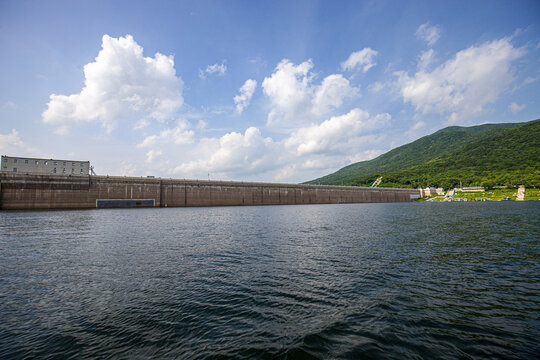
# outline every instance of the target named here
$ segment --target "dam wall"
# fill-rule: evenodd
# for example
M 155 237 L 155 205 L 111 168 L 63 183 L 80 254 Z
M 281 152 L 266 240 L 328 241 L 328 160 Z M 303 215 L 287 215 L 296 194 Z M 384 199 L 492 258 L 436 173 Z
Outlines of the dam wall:
M 128 177 L 43 175 L 6 173 L 0 173 L 0 209 L 7 210 L 51 209 L 77 209 L 103 207 L 137 207 L 141 206 L 168 207 L 225 206 L 260 205 L 329 204 L 350 203 L 408 202 L 418 198 L 420 193 L 415 189 L 379 188 L 335 186 L 219 181 L 191 180 Z

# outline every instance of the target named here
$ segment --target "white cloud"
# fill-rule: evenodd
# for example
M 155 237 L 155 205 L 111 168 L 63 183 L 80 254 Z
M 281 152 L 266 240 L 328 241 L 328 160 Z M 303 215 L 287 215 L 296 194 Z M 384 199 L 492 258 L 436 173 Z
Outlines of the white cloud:
M 59 125 L 90 121 L 100 121 L 109 133 L 116 127 L 119 121 L 133 117 L 137 120 L 144 116 L 159 120 L 163 120 L 169 117 L 180 108 L 183 103 L 182 91 L 184 82 L 176 76 L 173 57 L 156 53 L 153 58 L 143 56 L 143 48 L 136 43 L 130 34 L 125 37 L 113 38 L 105 34 L 102 39 L 102 47 L 95 61 L 84 66 L 85 85 L 80 93 L 67 96 L 52 94 L 47 108 L 42 114 L 44 122 Z
M 206 77 L 206 74 L 215 74 L 219 76 L 224 76 L 227 70 L 227 67 L 223 61 L 221 64 L 216 63 L 212 65 L 208 65 L 204 71 L 203 70 L 199 70 L 199 77 L 203 79 L 207 78 Z
M 262 135 L 261 130 L 255 127 L 248 127 L 244 133 L 232 132 L 216 138 L 203 138 L 197 141 L 195 145 L 184 152 L 178 152 L 177 148 L 161 148 L 163 159 L 171 158 L 172 153 L 178 159 L 175 166 L 170 161 L 161 169 L 177 177 L 206 179 L 209 173 L 212 179 L 224 179 L 278 181 L 292 181 L 307 180 L 335 170 L 340 167 L 349 164 L 352 158 L 365 159 L 379 154 L 380 150 L 372 150 L 374 146 L 379 146 L 384 137 L 374 132 L 388 126 L 391 118 L 389 114 L 380 114 L 372 117 L 367 111 L 356 108 L 343 115 L 331 117 L 322 123 L 300 128 L 281 140 L 276 140 Z M 149 138 L 147 145 L 157 147 L 159 135 L 154 138 Z M 147 159 L 155 159 L 158 155 L 147 152 Z
M 272 107 L 266 123 L 270 126 L 283 126 L 293 128 L 299 123 L 305 123 L 325 114 L 341 106 L 345 98 L 353 97 L 358 94 L 358 90 L 350 85 L 349 80 L 338 74 L 329 75 L 322 81 L 321 85 L 312 84 L 315 76 L 311 71 L 313 67 L 313 62 L 309 60 L 297 65 L 284 58 L 276 67 L 270 77 L 266 77 L 262 84 L 263 92 L 270 100 Z
M 156 145 L 169 144 L 171 143 L 179 145 L 190 144 L 194 142 L 194 131 L 190 130 L 191 125 L 188 121 L 182 120 L 177 120 L 177 126 L 164 130 L 160 133 L 156 135 L 151 135 L 146 137 L 142 142 L 136 146 L 140 148 L 149 147 Z
M 344 98 L 357 96 L 358 92 L 358 89 L 350 86 L 349 80 L 345 79 L 341 74 L 335 74 L 329 76 L 324 79 L 321 85 L 317 87 L 312 101 L 313 107 L 312 112 L 319 115 L 328 113 L 330 110 L 339 108 L 342 105 Z
M 355 162 L 365 161 L 373 159 L 386 152 L 385 150 L 369 149 L 368 150 L 362 151 L 353 155 L 348 157 L 348 161 L 351 163 L 357 163 Z
M 484 113 L 487 105 L 495 102 L 499 96 L 514 79 L 511 67 L 512 62 L 525 54 L 523 48 L 514 48 L 507 37 L 477 46 L 472 46 L 459 52 L 451 59 L 442 64 L 430 72 L 420 70 L 411 77 L 408 73 L 401 71 L 394 73 L 398 78 L 397 84 L 404 101 L 413 104 L 418 115 L 435 114 L 447 115 L 448 123 L 465 122 Z
M 360 135 L 369 131 L 381 128 L 387 126 L 391 118 L 390 114 L 380 114 L 374 117 L 370 117 L 369 112 L 356 108 L 346 114 L 333 117 L 321 123 L 302 128 L 292 133 L 290 137 L 285 140 L 285 146 L 293 149 L 295 154 L 301 156 L 308 154 L 321 153 L 330 153 L 338 151 L 343 154 L 349 151 L 355 151 L 359 146 Z
M 375 93 L 379 92 L 383 89 L 384 89 L 385 86 L 386 85 L 380 82 L 376 82 L 372 84 L 367 88 L 371 91 Z
M 537 81 L 540 80 L 540 76 L 535 76 L 537 77 L 529 77 L 525 78 L 524 82 L 523 80 L 523 85 L 528 85 Z
M 352 70 L 357 69 L 361 69 L 365 73 L 371 68 L 376 65 L 373 59 L 378 53 L 378 52 L 370 48 L 365 48 L 361 50 L 351 53 L 347 60 L 341 63 L 341 67 L 342 71 Z
M 147 158 L 146 158 L 145 162 L 149 163 L 153 162 L 156 158 L 162 155 L 162 151 L 156 150 L 151 150 L 146 153 Z
M 136 175 L 138 170 L 136 165 L 135 164 L 122 162 L 119 167 L 114 167 L 115 169 L 115 174 L 116 176 L 116 171 L 118 171 L 120 176 L 134 176 Z
M 145 137 L 145 138 L 142 143 L 137 144 L 137 147 L 143 148 L 152 146 L 160 139 L 160 135 L 152 135 Z
M 434 62 L 435 58 L 435 52 L 433 49 L 429 49 L 429 50 L 421 52 L 420 57 L 419 55 L 418 68 L 420 70 L 424 70 L 424 71 Z
M 286 117 L 288 121 L 300 113 L 305 111 L 309 107 L 312 91 L 310 84 L 313 76 L 310 72 L 314 63 L 310 60 L 304 62 L 296 66 L 287 59 L 283 59 L 276 67 L 272 75 L 264 79 L 262 85 L 264 94 L 268 96 L 271 102 L 274 107 L 271 111 L 268 117 L 269 124 L 274 123 L 279 121 L 281 117 Z
M 512 113 L 516 114 L 521 111 L 525 109 L 526 105 L 525 104 L 519 105 L 517 103 L 513 102 L 509 105 L 509 109 Z
M 199 145 L 200 159 L 182 163 L 174 169 L 173 173 L 179 175 L 186 177 L 204 177 L 205 173 L 210 173 L 214 178 L 219 177 L 229 178 L 239 176 L 252 175 L 255 173 L 262 174 L 266 172 L 269 166 L 275 166 L 275 158 L 272 157 L 274 142 L 269 138 L 263 138 L 259 129 L 254 127 L 249 127 L 244 134 L 233 132 L 224 135 L 218 139 L 202 139 Z
M 207 122 L 201 119 L 199 119 L 196 126 L 196 129 L 201 130 L 206 128 L 208 124 Z
M 257 85 L 256 81 L 252 79 L 247 79 L 239 90 L 241 94 L 234 96 L 234 102 L 236 105 L 236 110 L 240 115 L 243 111 L 249 104 Z
M 417 30 L 415 34 L 417 38 L 426 42 L 429 46 L 433 46 L 438 40 L 440 37 L 441 29 L 438 25 L 432 26 L 428 21 L 427 23 L 420 25 Z
M 21 139 L 17 130 L 16 129 L 12 129 L 11 133 L 4 134 L 0 133 L 0 153 L 2 154 L 21 155 L 30 154 L 36 150 L 26 145 Z
M 136 122 L 132 128 L 134 130 L 141 130 L 149 126 L 150 124 L 150 122 L 146 119 L 140 119 L 140 120 Z

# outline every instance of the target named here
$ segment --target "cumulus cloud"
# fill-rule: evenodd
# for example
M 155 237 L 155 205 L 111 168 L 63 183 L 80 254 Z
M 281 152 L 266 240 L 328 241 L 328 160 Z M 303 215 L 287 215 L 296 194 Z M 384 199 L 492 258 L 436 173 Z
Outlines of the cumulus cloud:
M 330 75 L 324 79 L 320 85 L 312 84 L 315 76 L 311 71 L 313 67 L 313 62 L 309 60 L 296 65 L 287 59 L 283 59 L 276 67 L 270 77 L 266 77 L 262 84 L 263 92 L 270 100 L 272 108 L 268 116 L 268 125 L 290 126 L 294 123 L 302 123 L 324 114 L 341 106 L 345 98 L 352 97 L 358 95 L 358 90 L 350 85 L 349 80 L 338 74 Z
M 199 141 L 195 151 L 186 156 L 186 160 L 171 171 L 175 176 L 205 178 L 209 172 L 212 178 L 230 179 L 245 179 L 254 178 L 278 181 L 287 180 L 309 179 L 321 174 L 333 171 L 340 167 L 350 163 L 351 159 L 365 159 L 375 155 L 372 146 L 381 142 L 381 136 L 374 134 L 375 130 L 387 127 L 391 118 L 387 113 L 372 116 L 366 111 L 356 108 L 343 115 L 331 117 L 323 122 L 298 129 L 282 140 L 277 141 L 269 137 L 264 137 L 257 127 L 249 127 L 244 133 L 230 132 L 219 138 L 204 138 Z M 381 152 L 376 150 L 376 155 Z
M 525 104 L 519 105 L 517 103 L 513 102 L 509 105 L 509 109 L 512 113 L 516 114 L 521 111 L 525 109 L 526 105 Z
M 234 132 L 228 133 L 217 139 L 203 139 L 199 145 L 200 149 L 200 159 L 183 163 L 174 169 L 173 173 L 177 175 L 188 176 L 195 176 L 207 173 L 222 177 L 228 178 L 236 176 L 251 175 L 255 173 L 261 174 L 267 171 L 269 166 L 275 166 L 275 160 L 272 155 L 274 144 L 271 138 L 263 138 L 259 129 L 255 127 L 249 127 L 244 134 Z
M 427 23 L 420 25 L 417 30 L 415 34 L 417 38 L 426 42 L 429 46 L 433 46 L 440 38 L 441 29 L 438 25 L 432 26 L 428 21 Z
M 391 118 L 387 113 L 371 117 L 367 111 L 356 108 L 343 115 L 333 117 L 319 124 L 315 124 L 308 127 L 301 128 L 291 134 L 291 136 L 285 140 L 285 146 L 294 150 L 295 154 L 301 156 L 316 153 L 330 153 L 338 151 L 344 153 L 350 150 L 355 151 L 358 147 L 359 136 L 369 131 L 382 128 L 388 125 Z
M 236 110 L 240 115 L 244 110 L 248 106 L 250 102 L 257 85 L 256 81 L 252 79 L 247 79 L 239 90 L 241 94 L 234 96 L 234 102 L 236 105 Z
M 283 59 L 276 67 L 272 75 L 264 79 L 262 85 L 264 94 L 268 96 L 274 108 L 269 115 L 268 119 L 270 123 L 280 115 L 288 115 L 292 117 L 305 110 L 309 105 L 312 94 L 311 81 L 313 76 L 310 72 L 313 66 L 313 62 L 309 60 L 297 65 L 294 64 L 287 59 Z
M 341 63 L 341 67 L 342 71 L 348 71 L 358 69 L 365 73 L 371 68 L 376 65 L 373 59 L 378 53 L 378 52 L 370 48 L 365 48 L 361 50 L 351 53 L 347 60 Z
M 199 77 L 203 79 L 205 79 L 207 74 L 215 74 L 219 76 L 224 76 L 227 70 L 227 67 L 223 61 L 221 64 L 216 63 L 212 65 L 208 65 L 204 71 L 203 70 L 199 70 Z
M 12 128 L 11 133 L 4 134 L 0 133 L 0 154 L 10 154 L 12 155 L 33 153 L 34 149 L 26 145 L 21 139 L 17 130 Z
M 514 48 L 507 37 L 477 46 L 472 46 L 459 52 L 451 59 L 442 64 L 430 72 L 420 70 L 410 77 L 407 72 L 401 71 L 393 73 L 398 77 L 397 84 L 404 101 L 413 104 L 418 115 L 435 114 L 447 116 L 448 123 L 465 122 L 484 113 L 487 105 L 495 102 L 500 95 L 514 79 L 511 65 L 513 61 L 524 55 L 524 48 Z
M 194 131 L 190 130 L 191 124 L 187 121 L 183 120 L 179 120 L 174 128 L 166 129 L 159 133 L 159 134 L 147 136 L 142 142 L 136 146 L 140 148 L 150 147 L 156 145 L 166 144 L 171 143 L 179 145 L 188 144 L 193 143 L 194 139 Z
M 342 104 L 345 97 L 355 97 L 358 93 L 358 89 L 350 86 L 349 80 L 344 78 L 341 74 L 334 74 L 325 78 L 320 86 L 315 89 L 315 93 L 312 102 L 313 107 L 311 111 L 317 115 L 326 114 L 332 109 L 338 109 Z
M 183 82 L 176 74 L 173 57 L 157 53 L 152 57 L 143 57 L 143 48 L 136 43 L 131 35 L 115 38 L 105 35 L 102 39 L 102 48 L 94 61 L 84 66 L 85 85 L 79 94 L 65 95 L 52 94 L 46 110 L 42 113 L 43 121 L 50 124 L 63 125 L 88 121 L 100 121 L 108 132 L 112 131 L 119 121 L 135 117 L 137 120 L 144 116 L 159 120 L 163 120 L 169 117 L 181 107 L 183 103 L 182 91 L 183 87 Z

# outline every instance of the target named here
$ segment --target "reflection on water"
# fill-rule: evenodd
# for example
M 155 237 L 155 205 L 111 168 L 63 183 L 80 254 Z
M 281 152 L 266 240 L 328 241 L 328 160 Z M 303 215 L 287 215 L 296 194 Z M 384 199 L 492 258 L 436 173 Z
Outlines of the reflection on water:
M 0 358 L 134 358 L 405 358 L 534 358 L 540 351 L 538 343 L 540 306 L 540 206 L 537 202 L 509 203 L 379 204 L 146 209 L 34 212 L 0 212 Z

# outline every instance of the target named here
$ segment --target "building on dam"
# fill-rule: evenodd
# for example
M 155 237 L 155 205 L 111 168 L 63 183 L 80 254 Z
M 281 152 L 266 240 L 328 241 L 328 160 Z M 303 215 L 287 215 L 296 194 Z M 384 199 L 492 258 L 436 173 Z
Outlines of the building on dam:
M 56 174 L 61 175 L 88 175 L 90 170 L 90 161 L 47 159 L 21 157 L 1 156 L 1 172 L 19 173 L 28 174 L 45 174 L 52 175 Z

